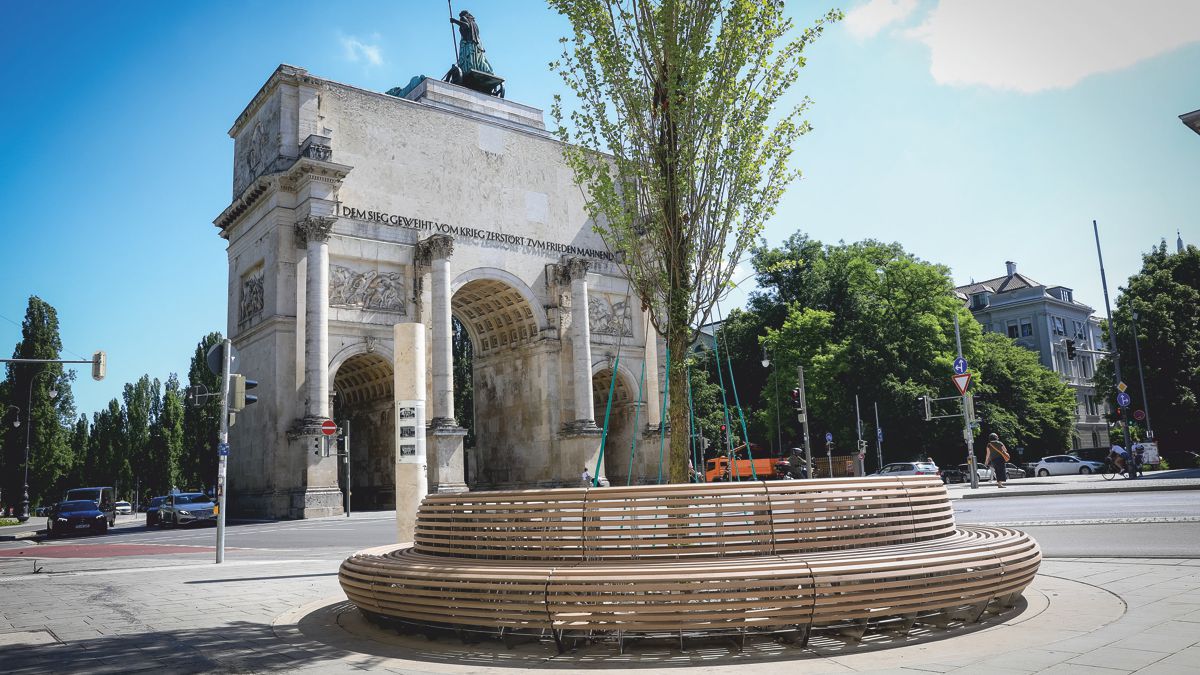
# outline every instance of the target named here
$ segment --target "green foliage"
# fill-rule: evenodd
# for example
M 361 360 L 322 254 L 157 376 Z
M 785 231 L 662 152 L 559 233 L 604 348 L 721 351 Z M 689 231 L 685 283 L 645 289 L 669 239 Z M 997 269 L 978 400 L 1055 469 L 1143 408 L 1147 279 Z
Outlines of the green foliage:
M 473 377 L 473 346 L 465 325 L 456 319 L 452 319 L 452 338 L 454 395 L 455 413 L 459 425 L 468 431 L 464 439 L 464 447 L 468 448 L 475 447 L 475 431 Z
M 788 165 L 795 142 L 811 128 L 801 117 L 809 99 L 779 114 L 776 104 L 794 83 L 805 62 L 803 52 L 841 12 L 833 11 L 796 36 L 779 0 L 549 0 L 571 23 L 573 31 L 555 68 L 576 98 L 576 107 L 568 115 L 557 96 L 552 109 L 567 162 L 588 197 L 587 207 L 599 233 L 618 258 L 631 285 L 672 354 L 683 355 L 694 337 L 694 327 L 708 321 L 714 303 L 725 293 L 735 268 L 771 216 L 788 184 L 800 174 Z M 686 482 L 687 436 L 672 434 L 670 481 Z M 672 396 L 669 415 L 673 429 L 687 424 L 686 399 Z M 685 388 L 683 359 L 676 359 L 668 376 L 672 392 Z
M 220 396 L 211 396 L 198 404 L 185 406 L 183 420 L 182 453 L 180 460 L 180 488 L 199 489 L 216 485 L 217 456 L 214 450 L 217 446 L 220 424 Z M 201 386 L 209 393 L 220 393 L 220 377 L 209 370 L 206 361 L 207 351 L 223 339 L 220 332 L 211 332 L 198 343 L 190 363 L 188 374 L 189 389 Z
M 19 520 L 14 518 L 0 518 L 0 527 L 10 526 L 19 524 Z
M 1130 278 L 1116 300 L 1114 315 L 1117 347 L 1120 354 L 1121 378 L 1130 388 L 1128 392 L 1133 400 L 1131 410 L 1145 407 L 1147 401 L 1155 436 L 1163 452 L 1176 453 L 1200 448 L 1200 430 L 1194 422 L 1200 415 L 1200 269 L 1200 249 L 1192 245 L 1177 253 L 1171 253 L 1165 242 L 1143 255 L 1142 269 Z M 1145 381 L 1145 392 L 1141 392 L 1132 330 L 1131 311 L 1137 311 L 1138 342 Z M 1112 383 L 1113 363 L 1106 359 L 1097 368 L 1096 382 Z M 1115 410 L 1115 391 L 1110 387 L 1103 387 L 1110 399 L 1110 407 Z
M 1017 345 L 1010 339 L 997 333 L 985 333 L 973 364 L 981 372 L 981 381 L 975 389 L 977 400 L 976 408 L 984 433 L 997 433 L 1009 448 L 1026 447 L 1031 458 L 1058 453 L 1070 449 L 1074 415 L 1077 403 L 1074 391 L 1052 371 L 1042 366 L 1036 353 Z
M 8 363 L 5 381 L 0 386 L 0 404 L 5 412 L 0 429 L 0 489 L 5 504 L 15 506 L 21 501 L 25 479 L 25 450 L 29 450 L 28 474 L 30 503 L 34 505 L 55 500 L 59 495 L 76 460 L 70 443 L 69 428 L 76 413 L 70 384 L 74 376 L 57 363 Z M 60 359 L 62 348 L 56 309 L 38 297 L 30 296 L 22 328 L 22 340 L 14 347 L 13 358 L 34 359 Z M 19 419 L 20 427 L 12 426 Z
M 949 397 L 954 392 L 949 377 L 956 351 L 952 316 L 958 317 L 964 354 L 973 365 L 973 391 L 985 398 L 985 432 L 995 429 L 1052 452 L 1067 449 L 1074 404 L 1072 393 L 1030 353 L 998 335 L 986 335 L 954 293 L 947 269 L 907 254 L 900 245 L 873 241 L 827 246 L 796 233 L 776 249 L 757 248 L 753 260 L 761 291 L 752 296 L 749 306 L 762 325 L 763 344 L 773 361 L 760 397 L 749 402 L 760 409 L 759 417 L 773 424 L 776 409 L 780 410 L 785 447 L 800 446 L 800 426 L 791 412 L 789 395 L 796 382 L 796 366 L 805 367 L 810 434 L 815 452 L 821 453 L 825 431 L 834 434 L 836 454 L 851 453 L 856 437 L 853 399 L 857 393 L 862 407 L 863 437 L 874 450 L 874 404 L 878 404 L 881 424 L 885 429 L 884 462 L 931 456 L 944 465 L 966 461 L 960 419 L 925 422 L 919 396 Z M 740 368 L 749 371 L 759 369 L 757 349 L 740 355 Z M 935 415 L 959 412 L 956 399 L 935 405 Z M 867 470 L 875 469 L 874 452 L 867 452 Z

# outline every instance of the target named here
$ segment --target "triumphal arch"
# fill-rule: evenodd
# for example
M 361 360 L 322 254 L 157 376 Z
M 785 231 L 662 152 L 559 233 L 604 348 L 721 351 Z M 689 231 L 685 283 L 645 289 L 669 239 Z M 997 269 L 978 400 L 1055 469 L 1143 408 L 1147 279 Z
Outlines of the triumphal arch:
M 422 323 L 427 347 L 425 427 L 430 492 L 578 485 L 583 467 L 595 468 L 614 369 L 616 379 L 601 472 L 613 483 L 639 482 L 652 475 L 658 452 L 631 453 L 636 439 L 656 431 L 661 417 L 661 346 L 642 309 L 585 212 L 584 197 L 538 109 L 428 78 L 398 97 L 315 77 L 301 68 L 281 65 L 237 118 L 229 133 L 234 140 L 232 201 L 214 222 L 228 243 L 228 332 L 239 354 L 238 371 L 259 382 L 259 402 L 236 415 L 229 457 L 229 501 L 234 512 L 280 517 L 311 517 L 342 512 L 347 468 L 356 508 L 394 504 L 394 465 L 410 447 L 396 433 L 394 325 Z M 470 337 L 474 410 L 456 410 L 453 345 L 456 324 Z M 313 450 L 317 424 L 328 417 L 351 429 L 349 465 Z M 463 422 L 473 415 L 477 441 L 465 449 Z

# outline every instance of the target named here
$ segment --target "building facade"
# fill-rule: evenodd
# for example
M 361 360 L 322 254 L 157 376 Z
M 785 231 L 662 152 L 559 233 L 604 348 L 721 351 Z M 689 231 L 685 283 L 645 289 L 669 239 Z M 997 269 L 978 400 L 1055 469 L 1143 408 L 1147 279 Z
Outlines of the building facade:
M 322 79 L 286 64 L 275 71 L 233 124 L 232 202 L 214 222 L 228 246 L 228 333 L 240 355 L 237 370 L 258 382 L 259 402 L 239 414 L 231 433 L 228 497 L 232 512 L 280 517 L 309 517 L 341 513 L 347 481 L 357 508 L 389 507 L 395 498 L 394 464 L 411 447 L 400 437 L 414 428 L 395 419 L 411 408 L 396 408 L 394 325 L 414 322 L 424 326 L 427 364 L 425 411 L 430 492 L 485 487 L 575 486 L 585 465 L 594 473 L 604 443 L 599 475 L 623 484 L 629 472 L 648 474 L 649 454 L 630 463 L 632 437 L 659 419 L 660 340 L 585 211 L 585 198 L 564 161 L 560 144 L 544 127 L 542 111 L 436 80 L 424 80 L 401 98 Z M 474 411 L 454 410 L 453 322 L 459 322 L 471 338 Z M 315 449 L 319 424 L 329 418 L 351 431 L 349 464 Z M 477 443 L 468 453 L 463 446 L 462 416 L 474 414 Z M 634 429 L 635 408 L 643 401 L 639 429 Z
M 1018 273 L 1016 263 L 1008 261 L 1005 276 L 957 287 L 956 291 L 985 330 L 1006 335 L 1019 345 L 1037 353 L 1042 364 L 1056 372 L 1076 393 L 1076 411 L 1072 448 L 1107 447 L 1109 442 L 1106 399 L 1098 394 L 1093 381 L 1096 364 L 1103 346 L 1099 320 L 1093 314 L 1093 308 L 1076 300 L 1072 289 L 1062 286 L 1046 286 Z M 1069 341 L 1076 351 L 1074 359 L 1067 358 Z

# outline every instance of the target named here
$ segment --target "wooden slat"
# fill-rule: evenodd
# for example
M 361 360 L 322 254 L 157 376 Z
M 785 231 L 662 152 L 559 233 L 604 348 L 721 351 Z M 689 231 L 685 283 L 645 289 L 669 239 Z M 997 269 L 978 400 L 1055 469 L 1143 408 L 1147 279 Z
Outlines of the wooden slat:
M 348 598 L 365 610 L 413 622 L 492 628 L 618 630 L 630 632 L 714 630 L 826 624 L 973 606 L 1022 591 L 1034 578 L 1042 557 L 1036 542 L 1020 532 L 1005 528 L 956 526 L 945 488 L 935 476 L 539 490 L 432 495 L 420 507 L 414 546 L 366 551 L 343 562 L 339 576 Z

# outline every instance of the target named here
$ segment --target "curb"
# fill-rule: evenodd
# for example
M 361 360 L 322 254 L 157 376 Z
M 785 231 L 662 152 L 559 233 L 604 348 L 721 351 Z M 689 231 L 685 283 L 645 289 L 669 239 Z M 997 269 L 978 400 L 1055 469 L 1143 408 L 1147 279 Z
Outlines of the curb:
M 958 499 L 978 499 L 1057 495 L 1094 494 L 1128 492 L 1173 491 L 1182 490 L 1200 490 L 1200 482 L 1191 483 L 1175 485 L 1155 485 L 1109 486 L 1093 488 L 1066 488 L 1050 490 L 1024 491 L 1018 490 L 1010 492 L 990 491 L 985 493 L 975 492 L 966 492 L 957 496 Z
M 0 535 L 0 542 L 11 541 L 34 540 L 46 531 L 42 530 L 33 530 L 9 535 Z

